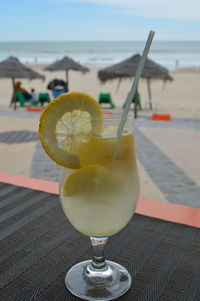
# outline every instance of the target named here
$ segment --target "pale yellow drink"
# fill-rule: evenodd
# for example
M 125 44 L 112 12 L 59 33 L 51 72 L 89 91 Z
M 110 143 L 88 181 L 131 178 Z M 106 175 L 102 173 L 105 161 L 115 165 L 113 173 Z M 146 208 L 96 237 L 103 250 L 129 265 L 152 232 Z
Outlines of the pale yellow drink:
M 69 221 L 78 231 L 90 237 L 93 248 L 94 255 L 92 260 L 87 260 L 77 264 L 70 269 L 65 278 L 66 287 L 75 295 L 85 300 L 113 300 L 121 296 L 131 287 L 131 276 L 124 267 L 114 262 L 105 260 L 104 255 L 104 248 L 108 237 L 115 234 L 124 228 L 134 214 L 139 194 L 139 181 L 136 162 L 133 129 L 133 115 L 129 114 L 125 119 L 120 112 L 103 112 L 98 102 L 92 96 L 79 92 L 69 92 L 60 96 L 49 104 L 40 117 L 39 132 L 40 140 L 45 151 L 53 161 L 62 166 L 62 170 L 60 182 L 60 197 L 63 210 Z
M 125 130 L 121 138 L 119 152 L 117 158 L 113 158 L 113 154 L 116 143 L 116 138 L 110 138 L 114 129 L 111 127 L 104 131 L 101 137 L 95 136 L 88 142 L 82 144 L 79 148 L 79 155 L 82 168 L 79 171 L 66 168 L 62 169 L 60 185 L 60 193 L 61 203 L 64 211 L 71 224 L 80 232 L 88 236 L 94 236 L 99 237 L 106 236 L 110 236 L 115 234 L 125 227 L 131 218 L 135 210 L 139 194 L 139 181 L 136 162 L 134 142 L 134 137 L 130 129 Z

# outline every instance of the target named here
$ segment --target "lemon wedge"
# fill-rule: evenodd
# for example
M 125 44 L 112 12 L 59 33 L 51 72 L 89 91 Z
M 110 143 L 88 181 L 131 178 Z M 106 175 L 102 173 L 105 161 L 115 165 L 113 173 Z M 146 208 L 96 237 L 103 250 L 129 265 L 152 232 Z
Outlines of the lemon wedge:
M 106 199 L 110 200 L 109 199 L 109 195 L 115 190 L 122 184 L 122 180 L 114 174 L 107 168 L 103 166 L 96 164 L 92 164 L 94 165 L 89 165 L 75 171 L 69 176 L 65 183 L 63 192 L 64 196 L 76 197 L 81 196 L 81 198 L 87 200 L 87 202 L 96 202 L 100 195 L 102 199 L 105 199 L 104 195 L 106 195 Z
M 39 135 L 41 143 L 45 151 L 53 161 L 54 161 L 58 164 L 68 168 L 80 168 L 80 162 L 78 152 L 78 147 L 80 143 L 89 141 L 93 133 L 100 134 L 102 129 L 102 114 L 101 107 L 95 99 L 89 95 L 79 92 L 71 92 L 62 94 L 52 101 L 41 114 L 39 126 Z

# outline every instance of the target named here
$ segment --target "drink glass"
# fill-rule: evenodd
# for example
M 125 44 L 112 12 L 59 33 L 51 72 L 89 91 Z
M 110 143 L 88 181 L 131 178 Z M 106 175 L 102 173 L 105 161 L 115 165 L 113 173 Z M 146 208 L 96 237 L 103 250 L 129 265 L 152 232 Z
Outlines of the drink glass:
M 108 238 L 122 230 L 131 219 L 135 211 L 139 195 L 139 180 L 135 152 L 134 140 L 133 115 L 129 114 L 126 121 L 121 137 L 117 141 L 117 132 L 120 122 L 121 114 L 108 112 L 103 114 L 102 133 L 98 133 L 94 130 L 81 141 L 77 147 L 80 158 L 80 169 L 73 170 L 62 167 L 60 183 L 60 197 L 63 210 L 70 223 L 80 232 L 90 238 L 93 249 L 93 259 L 78 263 L 69 270 L 65 278 L 65 283 L 70 292 L 76 296 L 86 300 L 112 300 L 122 295 L 130 288 L 132 280 L 130 275 L 124 267 L 117 263 L 105 260 L 104 253 L 104 249 Z M 66 182 L 69 191 L 66 195 Z

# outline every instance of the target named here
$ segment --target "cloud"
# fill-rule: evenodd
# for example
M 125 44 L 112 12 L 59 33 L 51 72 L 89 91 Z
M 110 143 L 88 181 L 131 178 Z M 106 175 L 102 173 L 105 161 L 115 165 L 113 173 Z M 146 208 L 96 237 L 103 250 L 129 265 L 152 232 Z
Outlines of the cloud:
M 115 8 L 118 8 L 121 12 L 138 16 L 146 17 L 171 19 L 188 20 L 200 20 L 200 1 L 198 0 L 139 0 L 72 0 L 52 0 L 50 1 L 63 2 L 73 2 L 97 4 L 108 6 Z

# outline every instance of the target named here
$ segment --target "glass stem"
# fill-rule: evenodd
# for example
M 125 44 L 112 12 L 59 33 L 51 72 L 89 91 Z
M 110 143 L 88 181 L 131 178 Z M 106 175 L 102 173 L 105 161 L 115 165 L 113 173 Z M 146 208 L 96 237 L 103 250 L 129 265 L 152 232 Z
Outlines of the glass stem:
M 107 268 L 107 264 L 105 260 L 104 253 L 105 246 L 108 239 L 108 237 L 90 237 L 91 242 L 93 249 L 93 256 L 90 267 L 93 269 L 97 270 L 101 269 L 105 269 Z

